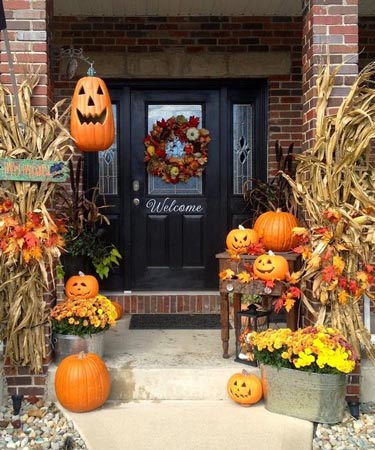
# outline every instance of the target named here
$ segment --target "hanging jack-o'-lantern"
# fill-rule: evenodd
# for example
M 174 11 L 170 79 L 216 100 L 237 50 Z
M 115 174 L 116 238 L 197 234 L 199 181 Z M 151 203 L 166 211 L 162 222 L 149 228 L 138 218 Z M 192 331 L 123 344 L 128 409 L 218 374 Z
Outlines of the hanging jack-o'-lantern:
M 79 79 L 75 88 L 72 99 L 71 117 L 70 121 L 71 129 L 71 134 L 75 141 L 77 148 L 84 152 L 95 152 L 108 149 L 114 142 L 115 131 L 111 99 L 105 82 L 100 78 L 95 76 L 94 70 L 91 66 L 87 73 L 88 76 Z
M 239 254 L 246 253 L 248 248 L 251 244 L 255 244 L 259 242 L 258 234 L 254 229 L 246 228 L 239 224 L 239 227 L 230 231 L 229 232 L 226 238 L 226 245 L 228 249 L 233 251 Z
M 255 259 L 253 266 L 253 270 L 255 275 L 260 279 L 266 281 L 281 280 L 285 280 L 289 274 L 289 268 L 288 261 L 284 257 L 280 255 L 275 255 L 271 250 L 267 253 L 259 256 Z

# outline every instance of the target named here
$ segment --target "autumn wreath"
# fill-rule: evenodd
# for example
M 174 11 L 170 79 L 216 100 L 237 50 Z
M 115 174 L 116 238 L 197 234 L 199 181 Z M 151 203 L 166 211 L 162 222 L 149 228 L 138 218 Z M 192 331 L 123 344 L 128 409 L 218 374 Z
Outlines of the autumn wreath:
M 198 128 L 199 122 L 199 118 L 192 116 L 188 119 L 184 115 L 171 116 L 168 120 L 163 119 L 154 123 L 151 131 L 144 140 L 144 144 L 146 148 L 144 160 L 147 164 L 147 171 L 152 174 L 160 177 L 167 183 L 171 183 L 175 184 L 181 181 L 185 182 L 192 177 L 197 177 L 201 176 L 208 159 L 208 144 L 211 140 L 208 129 Z

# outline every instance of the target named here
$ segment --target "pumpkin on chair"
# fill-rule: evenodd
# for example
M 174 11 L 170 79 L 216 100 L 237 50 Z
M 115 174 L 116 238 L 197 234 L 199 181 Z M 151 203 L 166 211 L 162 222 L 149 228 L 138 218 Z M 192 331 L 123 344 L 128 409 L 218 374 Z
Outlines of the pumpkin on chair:
M 282 255 L 276 255 L 270 251 L 268 253 L 258 256 L 255 260 L 253 264 L 253 268 L 254 274 L 260 279 L 264 281 L 284 280 L 288 277 L 289 273 L 289 268 L 288 261 Z
M 73 94 L 70 123 L 71 127 L 71 134 L 78 149 L 85 152 L 95 152 L 108 149 L 114 142 L 115 131 L 111 99 L 105 82 L 100 78 L 94 76 L 96 71 L 91 67 L 88 71 L 87 76 L 78 80 Z
M 65 291 L 66 297 L 71 298 L 86 299 L 93 298 L 97 296 L 99 292 L 99 284 L 96 278 L 91 275 L 87 275 L 82 272 L 78 272 L 80 274 L 71 276 L 67 281 L 65 285 Z
M 292 214 L 288 212 L 283 212 L 279 209 L 276 211 L 269 211 L 262 214 L 257 218 L 254 224 L 254 228 L 258 233 L 261 241 L 266 249 L 267 250 L 271 250 L 277 252 L 289 252 L 296 245 L 297 239 L 292 232 L 293 228 L 298 227 L 299 225 L 298 219 Z
M 258 233 L 254 229 L 246 228 L 239 224 L 239 227 L 230 231 L 229 232 L 226 238 L 226 245 L 229 250 L 233 251 L 238 254 L 246 253 L 248 248 L 251 244 L 255 244 L 259 242 Z

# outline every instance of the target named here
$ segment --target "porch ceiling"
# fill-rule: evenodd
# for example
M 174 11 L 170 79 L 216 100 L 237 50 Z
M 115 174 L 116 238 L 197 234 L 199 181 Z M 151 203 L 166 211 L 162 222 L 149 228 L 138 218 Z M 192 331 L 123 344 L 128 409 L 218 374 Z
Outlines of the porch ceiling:
M 277 16 L 301 16 L 302 0 L 188 0 L 78 0 L 54 0 L 54 14 L 65 16 L 107 16 L 111 17 L 140 16 L 240 16 L 262 16 L 266 15 Z M 360 15 L 375 15 L 375 0 L 359 0 L 359 11 Z

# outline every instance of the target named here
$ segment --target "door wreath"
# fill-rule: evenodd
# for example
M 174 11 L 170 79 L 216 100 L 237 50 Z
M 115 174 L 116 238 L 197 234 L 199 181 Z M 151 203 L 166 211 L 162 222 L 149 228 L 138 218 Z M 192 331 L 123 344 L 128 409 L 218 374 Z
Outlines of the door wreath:
M 200 118 L 191 115 L 189 119 L 182 115 L 169 117 L 167 120 L 163 119 L 154 123 L 151 132 L 144 138 L 144 144 L 146 148 L 145 153 L 144 160 L 147 164 L 147 171 L 152 174 L 160 177 L 167 183 L 187 182 L 192 177 L 201 177 L 208 159 L 208 145 L 211 139 L 208 130 L 203 128 L 198 128 Z

